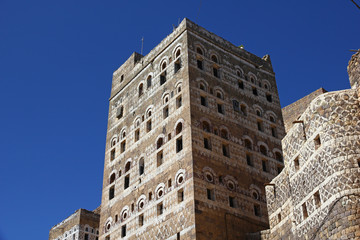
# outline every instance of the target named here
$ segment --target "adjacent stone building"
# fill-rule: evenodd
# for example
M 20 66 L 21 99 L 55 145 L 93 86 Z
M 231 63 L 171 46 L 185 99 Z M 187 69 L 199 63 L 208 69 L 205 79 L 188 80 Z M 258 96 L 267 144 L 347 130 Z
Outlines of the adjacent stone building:
M 135 53 L 114 73 L 109 107 L 109 111 L 100 224 L 100 240 L 123 239 L 243 239 L 246 233 L 259 231 L 268 228 L 268 217 L 266 207 L 264 183 L 270 182 L 283 168 L 281 140 L 285 133 L 274 73 L 269 56 L 260 58 L 234 45 L 188 20 L 184 19 L 179 26 L 146 56 Z
M 270 225 L 270 230 L 261 232 L 263 239 L 360 239 L 360 106 L 359 102 L 360 62 L 358 50 L 349 63 L 348 71 L 352 89 L 330 92 L 319 94 L 319 90 L 305 98 L 285 108 L 287 112 L 295 113 L 296 120 L 287 124 L 289 128 L 286 135 L 282 141 L 285 163 L 285 168 L 271 183 L 266 186 L 266 194 Z M 287 114 L 284 114 L 284 121 L 288 123 Z M 310 103 L 298 108 L 310 99 Z
M 89 211 L 85 209 L 79 209 L 73 214 L 64 220 L 60 223 L 51 228 L 49 235 L 49 240 L 98 240 L 99 232 L 99 223 L 100 217 L 99 212 L 99 208 L 93 211 Z

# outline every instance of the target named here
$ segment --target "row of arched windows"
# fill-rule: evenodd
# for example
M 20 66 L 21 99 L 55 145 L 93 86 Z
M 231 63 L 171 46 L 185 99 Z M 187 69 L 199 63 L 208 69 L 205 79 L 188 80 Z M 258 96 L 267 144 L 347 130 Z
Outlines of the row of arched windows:
M 265 79 L 261 81 L 257 79 L 256 75 L 250 71 L 246 74 L 244 74 L 244 71 L 238 66 L 235 67 L 236 72 L 236 76 L 252 83 L 269 91 L 271 90 L 271 86 L 268 80 Z M 216 77 L 220 77 L 219 72 L 220 67 L 219 65 L 221 61 L 219 61 L 219 54 L 216 53 L 212 50 L 209 51 L 209 56 L 212 63 L 212 67 L 213 75 Z M 196 52 L 197 66 L 200 70 L 204 69 L 203 65 L 203 61 L 205 54 L 205 48 L 197 44 L 196 48 Z
M 141 122 L 146 122 L 145 129 L 146 133 L 151 132 L 153 124 L 152 121 L 152 116 L 153 106 L 149 106 L 143 115 L 135 118 L 134 123 L 134 139 L 136 143 L 140 138 L 141 134 L 140 130 L 140 126 Z M 110 144 L 111 151 L 110 152 L 110 161 L 114 160 L 116 156 L 116 149 L 115 147 L 118 141 L 121 142 L 120 148 L 120 152 L 123 153 L 126 149 L 126 127 L 122 127 L 119 137 L 115 136 L 111 139 Z M 182 89 L 182 82 L 181 80 L 176 83 L 175 87 L 175 91 L 177 95 L 176 98 L 176 110 L 182 106 L 182 94 L 180 94 Z M 165 92 L 162 97 L 163 103 L 165 106 L 163 110 L 164 119 L 169 116 L 169 109 L 168 105 L 170 97 L 174 93 L 172 92 L 170 96 L 169 92 Z
M 202 80 L 198 80 L 198 88 L 204 92 L 209 93 L 214 95 L 218 98 L 222 100 L 226 99 L 224 98 L 224 92 L 221 87 L 217 86 L 212 89 L 211 87 L 210 90 L 207 83 L 205 80 L 201 79 Z M 236 112 L 238 112 L 245 116 L 247 116 L 248 112 L 248 108 L 246 104 L 244 103 L 240 103 L 238 100 L 234 99 L 232 100 L 233 110 Z M 264 117 L 263 114 L 264 110 L 258 105 L 257 104 L 253 106 L 254 111 L 258 117 Z M 200 104 L 207 107 L 208 103 L 207 96 L 202 93 L 200 95 Z M 266 113 L 266 118 L 270 121 L 274 123 L 276 122 L 276 117 L 275 113 L 269 112 Z M 225 113 L 223 108 L 224 107 L 220 108 L 218 103 L 218 112 L 219 112 L 223 114 Z
M 185 170 L 180 168 L 175 175 L 174 179 L 168 178 L 167 185 L 163 183 L 158 184 L 154 191 L 148 191 L 147 195 L 143 194 L 135 201 L 131 205 L 127 205 L 122 208 L 119 215 L 115 213 L 114 219 L 111 217 L 106 221 L 105 226 L 105 232 L 109 231 L 113 224 L 126 221 L 135 211 L 140 212 L 144 209 L 149 202 L 153 200 L 159 200 L 163 198 L 166 194 L 172 190 L 173 185 L 176 188 L 180 187 L 184 183 L 186 179 Z M 183 188 L 178 189 L 178 202 L 181 203 L 184 199 Z M 144 222 L 143 215 L 139 215 L 143 217 L 139 222 L 140 227 Z M 160 206 L 157 204 L 157 208 Z M 173 180 L 174 180 L 174 184 L 173 184 Z M 158 214 L 159 216 L 159 211 Z
M 209 121 L 207 120 L 202 120 L 201 125 L 202 130 L 208 133 L 212 133 L 216 135 L 218 135 L 222 138 L 228 140 L 230 139 L 230 135 L 228 130 L 225 126 L 221 126 L 219 132 L 217 127 L 213 127 L 211 130 L 211 125 Z M 254 150 L 253 143 L 253 142 L 250 137 L 244 135 L 243 139 L 242 144 L 246 149 L 250 150 Z M 260 153 L 265 156 L 269 156 L 269 151 L 267 146 L 265 143 L 259 142 L 258 144 Z M 278 150 L 274 150 L 274 158 L 280 162 L 283 162 L 283 158 L 281 152 Z M 209 140 L 207 137 L 206 140 L 204 138 L 204 147 L 208 149 L 209 149 Z

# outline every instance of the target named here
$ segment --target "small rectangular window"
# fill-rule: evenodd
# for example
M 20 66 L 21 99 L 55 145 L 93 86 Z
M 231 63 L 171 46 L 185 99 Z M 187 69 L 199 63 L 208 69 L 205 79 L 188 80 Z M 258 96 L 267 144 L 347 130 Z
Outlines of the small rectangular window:
M 119 119 L 123 117 L 123 114 L 124 110 L 123 106 L 121 106 L 117 109 L 116 116 L 118 119 Z
M 115 155 L 116 151 L 114 147 L 113 151 L 112 149 L 110 155 L 110 159 L 112 162 L 115 158 Z
M 266 94 L 266 98 L 268 102 L 272 102 L 272 95 L 270 94 Z
M 152 84 L 152 79 L 150 75 L 147 79 L 147 88 L 150 88 Z
M 115 194 L 115 186 L 112 186 L 109 190 L 109 200 L 113 199 Z
M 254 212 L 255 216 L 259 216 L 260 217 L 261 216 L 260 205 L 256 204 L 254 204 Z
M 259 131 L 263 132 L 263 128 L 262 123 L 261 121 L 257 121 L 257 126 Z
M 229 196 L 229 206 L 233 208 L 235 208 L 235 198 L 231 196 Z
M 210 150 L 211 150 L 211 148 L 210 139 L 208 137 L 204 137 L 204 148 Z
M 303 215 L 303 219 L 306 219 L 308 217 L 307 206 L 306 208 L 306 203 L 303 203 L 302 206 Z
M 244 85 L 242 81 L 238 81 L 238 86 L 240 89 L 244 89 Z
M 166 71 L 160 75 L 160 85 L 163 85 L 166 81 Z
M 217 106 L 218 112 L 222 114 L 224 114 L 224 108 L 223 104 L 218 103 Z
M 183 189 L 179 189 L 181 190 L 178 190 L 178 203 L 185 201 L 184 200 L 184 193 Z
M 163 162 L 163 151 L 162 150 L 158 152 L 157 155 L 157 167 L 159 167 Z
M 230 157 L 229 146 L 226 144 L 222 144 L 222 151 L 224 156 L 229 157 Z
M 262 160 L 262 169 L 265 173 L 266 172 L 268 171 L 267 167 L 268 169 L 267 165 L 267 161 L 266 160 Z
M 123 153 L 126 149 L 126 141 L 125 139 L 122 143 L 121 141 L 121 153 Z
M 247 165 L 252 167 L 253 165 L 253 163 L 252 158 L 250 154 L 246 154 L 246 157 Z
M 254 86 L 252 89 L 253 95 L 258 96 L 258 93 L 256 88 Z
M 201 105 L 203 106 L 207 106 L 207 102 L 206 97 L 202 96 L 201 97 Z
M 121 229 L 121 237 L 125 237 L 126 235 L 126 225 L 123 225 Z
M 129 187 L 130 181 L 130 177 L 129 179 L 130 175 L 127 175 L 124 180 L 124 189 L 127 189 Z
M 147 132 L 150 132 L 152 129 L 152 124 L 151 120 L 152 119 L 148 120 L 146 125 L 147 127 Z
M 177 240 L 180 240 L 180 232 L 178 232 L 177 235 Z
M 180 137 L 176 139 L 176 151 L 177 153 L 181 151 L 183 148 L 183 144 L 182 137 Z
M 298 171 L 300 166 L 299 161 L 299 157 L 297 157 L 294 159 L 294 163 L 295 171 Z
M 318 191 L 314 194 L 314 198 L 315 204 L 318 208 L 319 207 L 321 206 L 321 201 L 319 191 Z
M 238 101 L 237 100 L 233 100 L 233 107 L 234 111 L 239 112 L 240 110 L 240 106 Z
M 197 65 L 198 69 L 203 70 L 203 61 L 198 59 L 197 61 Z
M 275 127 L 271 127 L 272 136 L 275 137 L 277 137 L 277 132 Z
M 163 203 L 162 202 L 158 204 L 157 207 L 157 215 L 159 216 L 163 214 Z
M 168 117 L 169 115 L 169 107 L 167 106 L 166 105 L 163 109 L 163 117 L 164 119 Z
M 174 73 L 176 73 L 180 70 L 181 66 L 181 62 L 179 58 L 175 63 L 174 66 Z
M 84 236 L 84 240 L 89 240 L 89 234 L 86 233 Z
M 142 213 L 139 217 L 139 226 L 143 226 L 144 222 L 144 216 Z
M 219 77 L 219 72 L 217 68 L 213 67 L 213 76 L 217 77 L 218 79 Z
M 181 94 L 178 98 L 177 96 L 176 103 L 176 107 L 179 108 L 182 106 L 182 98 Z
M 314 140 L 315 148 L 316 151 L 321 145 L 321 142 L 320 137 L 318 134 Z
M 172 185 L 172 180 L 170 179 L 168 179 L 168 187 L 169 189 Z
M 214 189 L 207 189 L 207 198 L 210 200 L 214 201 L 215 200 Z
M 279 212 L 278 217 L 278 222 L 281 222 L 281 214 Z
M 139 140 L 140 136 L 140 131 L 138 128 L 135 132 L 135 142 Z

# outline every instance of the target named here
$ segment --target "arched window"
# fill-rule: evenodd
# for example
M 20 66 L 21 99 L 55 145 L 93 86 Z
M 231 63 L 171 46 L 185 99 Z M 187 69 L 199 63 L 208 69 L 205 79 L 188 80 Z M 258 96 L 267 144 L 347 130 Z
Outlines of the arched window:
M 245 147 L 250 150 L 252 149 L 252 144 L 250 140 L 246 139 L 245 138 L 244 143 Z
M 222 138 L 227 139 L 228 139 L 228 133 L 226 129 L 221 129 L 220 134 Z
M 204 121 L 202 123 L 203 130 L 207 132 L 210 132 L 210 126 L 208 122 Z
M 217 98 L 223 99 L 223 94 L 219 91 L 217 91 L 216 94 Z
M 178 49 L 175 55 L 175 58 L 178 58 L 180 56 L 181 52 L 181 51 L 182 50 Z
M 109 183 L 112 184 L 115 180 L 116 174 L 114 173 L 112 173 L 110 177 Z
M 140 97 L 143 93 L 143 85 L 142 82 L 139 86 L 138 91 L 138 96 Z
M 129 171 L 131 166 L 131 163 L 129 162 L 127 162 L 125 166 L 125 173 Z
M 161 71 L 165 70 L 167 65 L 165 61 L 164 61 L 162 65 L 161 66 Z
M 180 133 L 182 130 L 182 124 L 183 123 L 179 122 L 176 127 L 176 135 Z
M 139 161 L 139 175 L 142 175 L 144 173 L 145 167 L 144 162 L 144 158 L 141 158 Z
M 197 47 L 196 50 L 197 53 L 201 55 L 203 55 L 203 52 L 201 48 L 199 47 Z
M 260 145 L 260 152 L 265 156 L 267 156 L 267 150 L 265 146 L 264 145 Z
M 176 60 L 174 64 L 174 73 L 176 73 L 180 70 L 181 66 L 181 59 L 180 57 L 181 51 L 179 48 L 176 52 L 175 57 Z
M 237 76 L 239 77 L 243 77 L 243 73 L 239 70 L 237 70 Z
M 163 139 L 164 138 L 160 137 L 157 142 L 157 149 L 159 149 L 164 143 Z
M 150 74 L 147 78 L 147 88 L 150 88 L 152 85 L 152 77 Z
M 214 55 L 212 55 L 211 58 L 212 61 L 216 63 L 218 63 L 218 60 L 216 56 Z
M 256 111 L 256 115 L 260 117 L 262 116 L 261 111 L 257 109 Z
M 204 91 L 206 91 L 206 88 L 204 84 L 202 83 L 200 83 L 199 86 L 200 89 Z
M 160 76 L 160 85 L 163 85 L 166 81 L 166 70 L 165 70 L 167 65 L 165 61 L 164 61 L 161 66 L 161 71 L 163 71 Z
M 146 116 L 147 118 L 151 117 L 152 112 L 151 109 L 147 111 Z
M 273 116 L 270 116 L 269 119 L 271 122 L 275 123 L 275 120 Z

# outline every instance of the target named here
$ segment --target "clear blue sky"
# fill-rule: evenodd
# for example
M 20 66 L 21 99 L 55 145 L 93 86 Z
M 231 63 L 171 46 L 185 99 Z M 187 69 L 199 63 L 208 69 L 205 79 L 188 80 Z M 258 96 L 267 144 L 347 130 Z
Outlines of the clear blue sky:
M 263 0 L 233 1 L 227 0 L 139 1 L 115 0 L 99 1 L 68 1 L 35 0 L 31 1 L 0 0 L 0 160 L 0 240 L 36 240 L 47 239 L 51 227 L 70 215 L 78 208 L 94 209 L 100 204 L 108 107 L 112 74 L 134 51 L 140 51 L 142 37 L 144 37 L 144 53 L 147 53 L 172 31 L 172 26 L 185 17 L 237 45 L 243 44 L 247 50 L 259 56 L 270 54 L 276 74 L 281 103 L 285 106 L 320 87 L 330 90 L 349 88 L 346 67 L 351 54 L 348 49 L 360 48 L 360 12 L 350 0 L 313 0 L 297 1 L 281 0 L 275 1 Z

